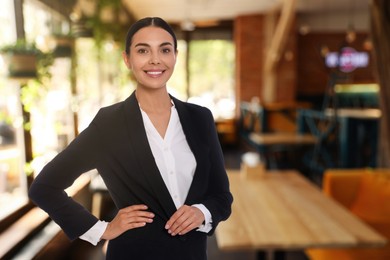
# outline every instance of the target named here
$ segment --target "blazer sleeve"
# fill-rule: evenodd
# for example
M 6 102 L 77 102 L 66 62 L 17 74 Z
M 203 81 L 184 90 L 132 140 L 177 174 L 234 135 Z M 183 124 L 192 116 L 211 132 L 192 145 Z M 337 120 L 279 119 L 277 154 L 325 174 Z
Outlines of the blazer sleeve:
M 96 168 L 99 152 L 97 132 L 95 125 L 91 124 L 72 141 L 69 146 L 56 156 L 52 161 L 48 163 L 36 177 L 29 190 L 29 196 L 32 201 L 41 208 L 48 213 L 51 218 L 62 228 L 68 237 L 72 240 L 77 238 L 91 228 L 98 220 L 96 217 L 66 194 L 65 189 L 72 185 L 75 180 L 83 173 Z
M 205 201 L 201 202 L 205 205 L 212 215 L 213 227 L 209 234 L 212 235 L 219 222 L 227 219 L 231 213 L 231 205 L 233 201 L 233 197 L 230 191 L 228 177 L 225 168 L 223 153 L 221 147 L 218 137 L 213 117 L 210 111 L 207 112 L 207 127 L 208 131 L 207 136 L 209 137 L 210 149 L 210 170 L 207 195 Z

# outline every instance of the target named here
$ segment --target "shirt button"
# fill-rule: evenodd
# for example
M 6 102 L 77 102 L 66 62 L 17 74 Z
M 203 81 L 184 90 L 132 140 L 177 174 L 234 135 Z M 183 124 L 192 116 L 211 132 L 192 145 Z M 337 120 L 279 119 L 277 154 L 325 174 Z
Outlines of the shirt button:
M 175 173 L 172 171 L 170 171 L 170 174 L 173 175 Z

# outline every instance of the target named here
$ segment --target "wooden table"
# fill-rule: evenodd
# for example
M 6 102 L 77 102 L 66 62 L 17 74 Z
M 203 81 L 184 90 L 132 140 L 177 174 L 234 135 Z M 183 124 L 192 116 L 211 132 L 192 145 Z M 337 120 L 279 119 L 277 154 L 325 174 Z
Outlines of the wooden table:
M 226 221 L 221 223 L 216 231 L 217 244 L 221 250 L 256 250 L 260 251 L 287 250 L 299 250 L 311 247 L 347 247 L 370 246 L 380 246 L 386 244 L 386 239 L 357 218 L 335 201 L 324 195 L 318 187 L 312 184 L 296 171 L 272 171 L 266 173 L 264 177 L 258 176 L 246 178 L 237 171 L 228 171 L 231 188 L 234 198 L 232 216 Z
M 260 155 L 266 162 L 267 168 L 272 168 L 276 169 L 280 167 L 275 156 L 276 153 L 281 152 L 288 152 L 291 154 L 295 154 L 300 153 L 300 149 L 308 146 L 309 145 L 314 146 L 317 142 L 317 137 L 311 134 L 290 133 L 280 132 L 275 133 L 253 133 L 249 134 L 248 138 L 251 143 L 255 146 L 257 151 Z
M 340 108 L 336 110 L 337 116 L 341 117 L 345 117 L 361 119 L 370 119 L 375 120 L 381 117 L 381 113 L 382 114 L 380 109 L 370 108 L 358 109 L 360 108 Z M 324 113 L 328 116 L 334 116 L 335 114 L 335 109 L 326 109 Z
M 264 146 L 264 147 L 280 145 L 288 146 L 301 145 L 308 145 L 314 144 L 317 142 L 317 138 L 311 134 L 288 133 L 251 133 L 249 136 L 250 140 L 251 140 L 259 146 Z

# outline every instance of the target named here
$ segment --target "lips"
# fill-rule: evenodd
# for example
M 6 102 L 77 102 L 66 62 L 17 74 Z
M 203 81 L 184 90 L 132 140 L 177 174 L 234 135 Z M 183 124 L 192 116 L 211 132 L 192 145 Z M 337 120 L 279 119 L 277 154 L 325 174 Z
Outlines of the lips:
M 146 71 L 146 72 L 149 76 L 156 77 L 157 77 L 163 74 L 164 71 L 162 70 L 148 70 L 150 71 Z

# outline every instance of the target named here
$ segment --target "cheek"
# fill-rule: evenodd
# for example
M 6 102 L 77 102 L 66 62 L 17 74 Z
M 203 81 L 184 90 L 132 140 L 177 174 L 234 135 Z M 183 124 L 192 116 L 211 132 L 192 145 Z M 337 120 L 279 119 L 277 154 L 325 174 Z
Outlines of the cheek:
M 148 63 L 148 59 L 145 57 L 139 57 L 139 56 L 135 58 L 135 59 L 130 56 L 129 61 L 129 65 L 131 69 L 139 69 L 146 65 Z
M 169 58 L 165 59 L 165 63 L 171 65 L 169 66 L 174 67 L 176 63 L 176 57 L 167 57 Z

